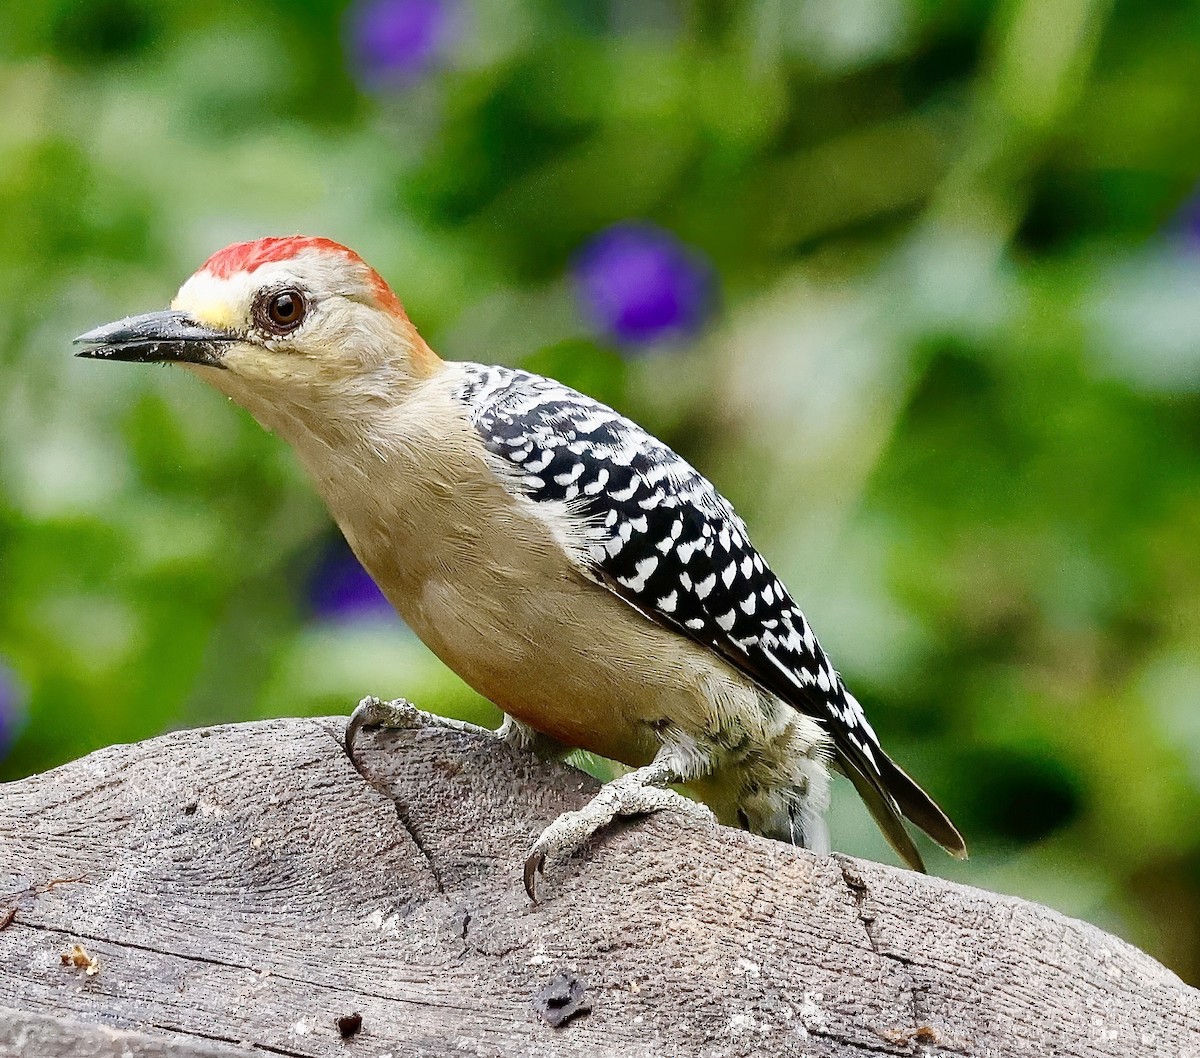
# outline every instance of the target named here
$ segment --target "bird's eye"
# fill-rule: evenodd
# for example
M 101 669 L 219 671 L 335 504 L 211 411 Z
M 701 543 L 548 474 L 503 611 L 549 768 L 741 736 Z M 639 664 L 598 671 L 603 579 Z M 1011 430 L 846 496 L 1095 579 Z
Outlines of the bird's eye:
M 304 319 L 307 307 L 304 297 L 299 291 L 290 289 L 276 292 L 266 298 L 260 314 L 262 323 L 271 331 L 281 334 L 294 330 Z

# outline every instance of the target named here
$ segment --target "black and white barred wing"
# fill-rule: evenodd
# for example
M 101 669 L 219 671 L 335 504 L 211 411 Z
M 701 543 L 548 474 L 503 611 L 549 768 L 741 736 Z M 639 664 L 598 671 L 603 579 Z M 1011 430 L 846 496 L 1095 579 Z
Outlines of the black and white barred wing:
M 763 686 L 824 723 L 841 750 L 843 743 L 871 767 L 878 743 L 857 702 L 848 695 L 801 612 L 749 540 L 744 523 L 710 483 L 671 449 L 613 410 L 558 383 L 522 372 L 483 368 L 468 398 L 473 422 L 489 450 L 516 469 L 523 492 L 537 502 L 563 505 L 581 529 L 576 548 L 583 569 L 655 621 L 677 630 L 715 650 Z
M 710 482 L 664 444 L 611 409 L 559 383 L 521 371 L 465 365 L 466 382 L 460 395 L 482 440 L 533 502 L 559 506 L 564 517 L 555 521 L 574 527 L 568 543 L 583 571 L 653 620 L 710 648 L 758 684 L 819 722 L 829 732 L 839 762 L 898 851 L 914 868 L 922 861 L 899 817 L 901 811 L 952 852 L 963 852 L 963 840 L 939 808 L 883 751 L 857 700 L 846 690 L 797 605 L 751 543 L 743 522 Z

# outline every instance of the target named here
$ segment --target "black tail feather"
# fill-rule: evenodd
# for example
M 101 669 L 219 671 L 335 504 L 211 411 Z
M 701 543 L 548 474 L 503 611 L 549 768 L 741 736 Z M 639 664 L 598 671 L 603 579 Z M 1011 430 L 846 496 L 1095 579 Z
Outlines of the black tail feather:
M 890 758 L 885 754 L 877 753 L 885 787 L 904 815 L 955 858 L 967 859 L 967 850 L 964 839 L 951 821 L 933 799 Z
M 848 757 L 842 756 L 839 761 L 842 771 L 852 782 L 864 803 L 891 846 L 910 868 L 925 874 L 926 869 L 922 858 L 903 822 L 894 800 L 880 788 L 878 779 L 868 774 Z
M 893 761 L 876 746 L 873 750 L 874 761 L 879 765 L 878 774 L 865 759 L 860 761 L 844 751 L 838 753 L 838 765 L 851 781 L 879 827 L 893 848 L 912 869 L 925 873 L 924 862 L 905 825 L 902 816 L 907 818 L 956 858 L 965 859 L 967 855 L 965 842 L 953 824 L 933 800 Z

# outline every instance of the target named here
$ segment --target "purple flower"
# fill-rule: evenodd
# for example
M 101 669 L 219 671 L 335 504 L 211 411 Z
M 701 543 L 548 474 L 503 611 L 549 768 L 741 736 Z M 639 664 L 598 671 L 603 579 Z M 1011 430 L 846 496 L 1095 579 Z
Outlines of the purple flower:
M 1183 250 L 1192 253 L 1200 252 L 1200 186 L 1183 202 L 1170 227 Z
M 624 222 L 609 227 L 592 238 L 581 251 L 574 264 L 576 288 L 582 310 L 596 328 L 621 345 L 646 345 L 684 338 L 696 334 L 708 316 L 714 288 L 714 272 L 706 259 L 666 230 L 645 222 Z
M 347 49 L 353 72 L 366 88 L 375 89 L 402 87 L 414 83 L 427 73 L 443 58 L 448 47 L 457 34 L 456 3 L 452 0 L 358 0 L 348 11 L 346 22 Z
M 310 584 L 309 598 L 314 613 L 319 617 L 336 621 L 377 620 L 396 616 L 393 609 L 377 586 L 342 539 L 338 537 L 336 544 L 329 548 L 318 564 Z
M 0 758 L 5 756 L 14 741 L 18 730 L 23 725 L 26 694 L 23 687 L 9 668 L 0 660 Z

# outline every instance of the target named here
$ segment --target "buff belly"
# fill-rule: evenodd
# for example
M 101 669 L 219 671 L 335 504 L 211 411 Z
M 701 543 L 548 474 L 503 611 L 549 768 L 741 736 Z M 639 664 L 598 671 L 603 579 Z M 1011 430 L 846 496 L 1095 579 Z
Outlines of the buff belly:
M 820 847 L 828 843 L 819 820 L 828 801 L 827 738 L 818 726 L 798 711 L 758 688 L 715 654 L 681 634 L 657 624 L 553 555 L 539 550 L 540 562 L 495 554 L 489 562 L 436 563 L 422 578 L 395 581 L 388 566 L 369 568 L 403 618 L 438 657 L 474 689 L 511 716 L 568 747 L 584 749 L 635 768 L 649 763 L 666 743 L 674 750 L 689 791 L 712 808 L 721 822 Z
M 675 729 L 703 742 L 715 735 L 717 725 L 740 720 L 714 708 L 714 699 L 740 698 L 742 708 L 755 708 L 755 696 L 741 678 L 716 657 L 685 638 L 652 623 L 607 591 L 572 574 L 541 584 L 511 585 L 489 598 L 478 581 L 468 585 L 436 577 L 426 581 L 416 599 L 398 600 L 398 608 L 425 643 L 468 684 L 511 716 L 570 747 L 586 749 L 635 767 L 649 762 L 661 746 L 661 732 Z

